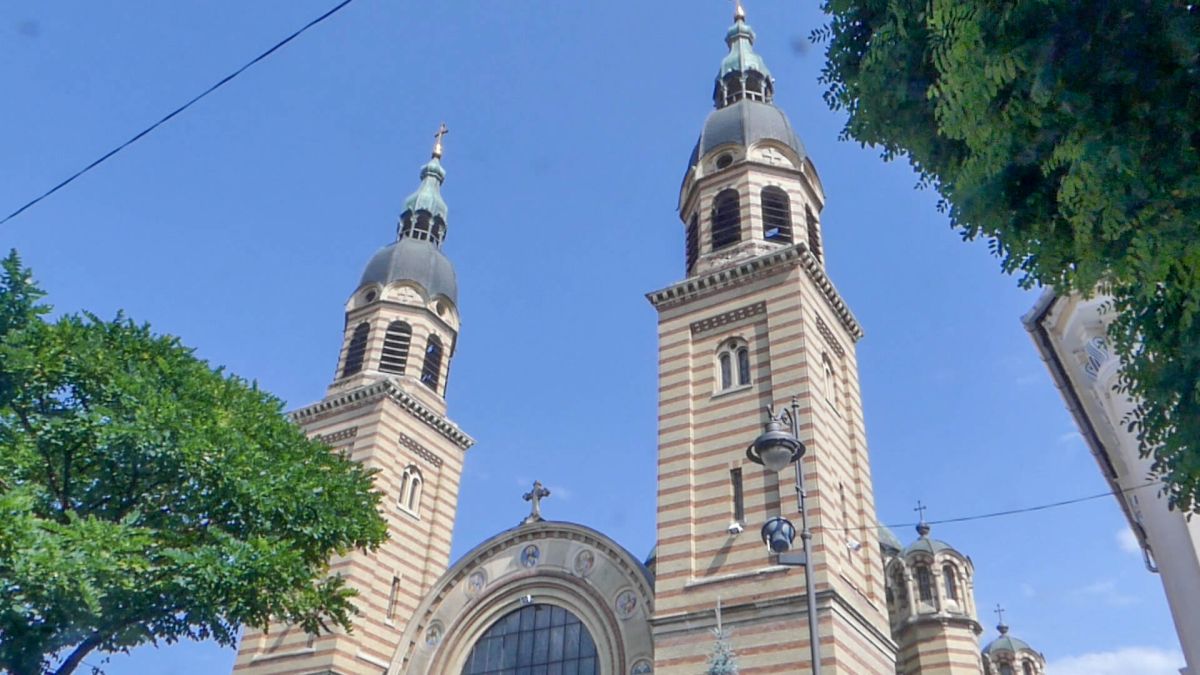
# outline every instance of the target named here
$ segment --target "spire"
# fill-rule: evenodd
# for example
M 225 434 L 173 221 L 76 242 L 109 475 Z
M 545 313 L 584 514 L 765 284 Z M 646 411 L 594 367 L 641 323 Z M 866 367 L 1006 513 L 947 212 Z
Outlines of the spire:
M 398 232 L 398 239 L 410 238 L 428 240 L 439 246 L 446 236 L 447 230 L 448 208 L 439 190 L 445 179 L 445 172 L 440 161 L 443 152 L 442 139 L 449 131 L 443 122 L 435 136 L 435 141 L 430 161 L 423 166 L 420 173 L 421 182 L 417 190 L 406 199 Z
M 746 14 L 740 0 L 735 3 L 734 24 L 728 29 L 725 40 L 730 52 L 723 60 L 717 77 L 714 92 L 714 104 L 718 109 L 725 107 L 745 98 L 768 103 L 773 100 L 773 79 L 762 58 L 754 51 L 753 46 L 756 36 L 753 30 L 746 22 Z

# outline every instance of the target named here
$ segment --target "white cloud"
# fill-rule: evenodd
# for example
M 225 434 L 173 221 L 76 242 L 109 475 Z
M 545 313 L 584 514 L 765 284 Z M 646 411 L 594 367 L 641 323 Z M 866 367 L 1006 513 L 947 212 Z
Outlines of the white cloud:
M 1027 583 L 1021 583 L 1019 587 L 1020 591 L 1024 597 L 1031 598 L 1036 597 L 1037 593 L 1035 588 L 1031 584 Z
M 1083 443 L 1083 436 L 1077 431 L 1072 431 L 1062 434 L 1058 438 L 1058 444 L 1068 446 L 1072 446 Z
M 1119 548 L 1126 553 L 1140 554 L 1141 548 L 1136 536 L 1129 527 L 1121 527 L 1115 534 L 1115 538 Z
M 1179 652 L 1147 647 L 1125 647 L 1114 651 L 1096 652 L 1054 660 L 1047 664 L 1047 673 L 1054 675 L 1126 675 L 1130 673 L 1141 675 L 1178 675 L 1180 669 L 1184 664 L 1184 659 Z
M 1126 606 L 1140 601 L 1137 596 L 1122 593 L 1118 588 L 1115 580 L 1108 579 L 1091 584 L 1075 591 L 1076 595 L 1099 598 L 1107 604 L 1113 606 Z

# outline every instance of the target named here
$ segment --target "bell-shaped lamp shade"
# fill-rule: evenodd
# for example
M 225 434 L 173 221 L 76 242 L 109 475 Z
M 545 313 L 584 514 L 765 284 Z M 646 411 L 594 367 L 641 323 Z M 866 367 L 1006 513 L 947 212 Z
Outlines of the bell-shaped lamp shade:
M 768 423 L 767 428 L 747 449 L 747 457 L 752 461 L 762 465 L 769 470 L 778 472 L 799 458 L 804 452 L 803 444 L 792 434 L 784 430 L 782 425 L 778 420 L 773 420 Z

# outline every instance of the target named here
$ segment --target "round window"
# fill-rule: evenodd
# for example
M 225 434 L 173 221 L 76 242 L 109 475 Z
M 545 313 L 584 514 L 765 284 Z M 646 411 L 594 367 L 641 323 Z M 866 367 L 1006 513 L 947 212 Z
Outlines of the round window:
M 369 290 L 365 295 L 365 302 L 372 302 L 378 297 L 378 293 L 374 290 Z
M 726 153 L 719 156 L 716 161 L 716 168 L 719 170 L 729 167 L 733 162 L 733 157 L 731 153 Z

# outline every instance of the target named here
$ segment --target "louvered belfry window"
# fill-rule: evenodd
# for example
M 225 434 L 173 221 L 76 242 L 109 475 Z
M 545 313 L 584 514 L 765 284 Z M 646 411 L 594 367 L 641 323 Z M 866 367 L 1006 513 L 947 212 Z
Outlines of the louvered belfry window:
M 690 274 L 693 269 L 698 257 L 699 249 L 699 230 L 698 215 L 693 215 L 687 227 L 686 236 L 686 271 Z
M 369 335 L 369 323 L 363 322 L 356 327 L 349 343 L 343 367 L 342 377 L 347 377 L 361 371 L 363 367 Z
M 717 194 L 713 202 L 712 217 L 712 247 L 714 251 L 734 244 L 741 240 L 740 223 L 740 199 L 737 191 L 733 189 L 726 189 Z
M 765 240 L 783 243 L 791 243 L 793 238 L 789 196 L 781 189 L 774 186 L 767 186 L 761 192 L 761 199 L 763 218 L 763 235 Z
M 427 386 L 437 392 L 442 358 L 442 344 L 439 338 L 435 335 L 430 335 L 428 339 L 423 367 L 420 381 Z
M 412 329 L 405 321 L 393 321 L 388 327 L 385 335 L 380 364 L 380 371 L 399 374 L 404 374 L 411 343 Z
M 808 241 L 810 249 L 819 262 L 822 260 L 822 252 L 819 234 L 818 222 L 810 207 L 805 206 Z

